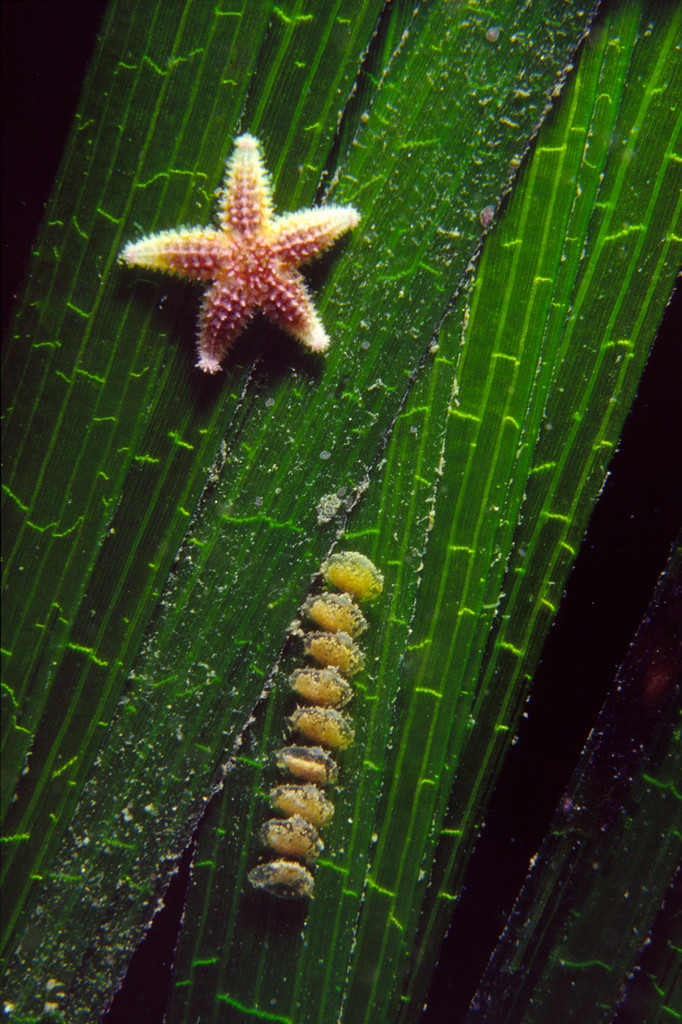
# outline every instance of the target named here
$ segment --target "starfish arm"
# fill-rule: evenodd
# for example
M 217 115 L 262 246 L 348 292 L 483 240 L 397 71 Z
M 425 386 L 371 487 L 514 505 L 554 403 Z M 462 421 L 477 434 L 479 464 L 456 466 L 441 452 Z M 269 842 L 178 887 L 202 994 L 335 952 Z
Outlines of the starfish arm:
M 350 206 L 324 206 L 274 218 L 269 231 L 272 238 L 272 247 L 282 261 L 290 265 L 299 266 L 316 256 L 327 248 L 339 237 L 358 223 L 360 218 L 356 210 Z
M 269 282 L 267 298 L 260 303 L 263 312 L 273 321 L 304 345 L 314 351 L 325 351 L 329 345 L 330 340 L 319 318 L 302 277 L 296 270 L 280 269 L 277 274 L 272 276 Z
M 184 278 L 209 281 L 215 277 L 221 255 L 220 233 L 212 227 L 197 227 L 170 231 L 165 231 L 146 236 L 136 242 L 128 243 L 120 255 L 120 261 L 128 264 L 171 273 Z
M 234 231 L 242 235 L 249 235 L 264 227 L 271 218 L 272 205 L 270 179 L 261 156 L 258 139 L 245 133 L 235 140 L 235 150 L 226 165 L 226 172 L 223 187 L 219 194 L 218 217 L 221 228 L 225 231 Z
M 198 359 L 196 365 L 200 369 L 208 373 L 217 373 L 221 368 L 220 363 L 231 347 L 235 339 L 241 332 L 253 313 L 253 303 L 246 295 L 223 280 L 217 280 L 206 293 L 203 300 L 199 319 L 199 332 L 197 340 Z

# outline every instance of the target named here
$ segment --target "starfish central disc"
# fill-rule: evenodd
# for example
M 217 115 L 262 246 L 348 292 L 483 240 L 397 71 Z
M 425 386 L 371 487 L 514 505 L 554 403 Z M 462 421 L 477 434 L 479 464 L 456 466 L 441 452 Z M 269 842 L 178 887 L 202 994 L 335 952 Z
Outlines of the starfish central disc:
M 298 268 L 328 248 L 338 237 L 357 224 L 360 216 L 352 206 L 321 206 L 279 216 L 273 216 L 270 179 L 261 156 L 258 140 L 247 133 L 236 139 L 234 152 L 227 162 L 223 186 L 219 194 L 218 227 L 196 227 L 155 233 L 125 246 L 120 257 L 122 262 L 210 283 L 202 304 L 197 342 L 199 369 L 215 374 L 234 341 L 258 309 L 262 310 L 272 321 L 313 351 L 324 351 L 330 342 Z

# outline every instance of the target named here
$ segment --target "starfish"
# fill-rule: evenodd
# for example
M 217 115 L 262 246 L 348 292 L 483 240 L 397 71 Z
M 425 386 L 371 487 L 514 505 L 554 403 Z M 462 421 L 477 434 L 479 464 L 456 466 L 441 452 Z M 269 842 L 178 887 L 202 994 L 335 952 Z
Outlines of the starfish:
M 221 361 L 257 309 L 312 351 L 324 351 L 330 343 L 298 267 L 315 257 L 360 220 L 353 206 L 323 206 L 273 217 L 269 175 L 261 157 L 258 140 L 247 133 L 236 138 L 234 152 L 226 164 L 224 183 L 218 194 L 218 227 L 188 227 L 152 234 L 125 246 L 120 257 L 121 262 L 211 283 L 204 297 L 199 320 L 197 368 L 212 374 L 219 371 Z

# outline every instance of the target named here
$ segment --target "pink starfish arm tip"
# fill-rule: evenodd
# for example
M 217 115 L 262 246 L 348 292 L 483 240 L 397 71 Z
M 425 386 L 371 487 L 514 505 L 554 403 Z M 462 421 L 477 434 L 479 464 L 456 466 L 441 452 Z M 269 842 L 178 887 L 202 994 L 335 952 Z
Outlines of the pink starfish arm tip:
M 329 337 L 321 326 L 319 326 L 312 331 L 304 342 L 312 351 L 319 352 L 325 351 L 329 348 L 330 341 Z
M 119 262 L 128 264 L 133 266 L 136 262 L 136 244 L 131 242 L 126 245 L 119 255 Z
M 202 353 L 197 361 L 195 365 L 199 369 L 210 374 L 221 372 L 222 368 L 220 364 L 220 361 L 210 354 Z
M 311 304 L 306 311 L 302 323 L 289 328 L 291 334 L 310 350 L 316 352 L 322 352 L 327 350 L 330 344 L 330 338 Z
M 235 145 L 241 149 L 253 150 L 257 150 L 259 146 L 259 140 L 246 132 L 235 139 Z

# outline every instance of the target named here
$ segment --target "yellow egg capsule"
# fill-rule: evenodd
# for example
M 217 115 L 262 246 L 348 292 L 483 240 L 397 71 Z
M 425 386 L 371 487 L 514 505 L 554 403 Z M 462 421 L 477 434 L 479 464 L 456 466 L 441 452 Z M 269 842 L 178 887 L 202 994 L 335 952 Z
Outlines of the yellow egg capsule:
M 364 655 L 347 633 L 320 633 L 308 633 L 304 639 L 304 645 L 305 653 L 311 655 L 320 665 L 337 668 L 346 675 L 352 675 L 360 671 L 364 666 Z
M 343 632 L 352 637 L 357 636 L 367 628 L 367 622 L 360 609 L 347 594 L 333 594 L 325 592 L 311 597 L 304 603 L 302 611 L 322 629 L 331 632 Z
M 349 551 L 334 554 L 322 564 L 321 571 L 327 580 L 339 589 L 361 601 L 373 601 L 382 593 L 384 582 L 383 576 L 369 558 L 357 552 Z
M 251 870 L 248 875 L 249 881 L 255 888 L 263 890 L 269 894 L 281 898 L 309 898 L 313 896 L 314 882 L 312 874 L 300 863 L 283 859 L 278 859 L 268 863 L 259 865 Z
M 338 768 L 332 758 L 323 750 L 319 747 L 307 747 L 289 746 L 279 750 L 276 755 L 279 766 L 287 770 L 293 775 L 306 781 L 323 785 L 335 783 L 338 777 Z
M 301 696 L 312 704 L 338 707 L 346 705 L 352 698 L 354 693 L 351 687 L 341 674 L 334 668 L 319 669 L 311 668 L 297 669 L 289 676 L 289 682 L 292 688 Z
M 323 850 L 324 846 L 314 826 L 298 815 L 283 819 L 277 818 L 265 822 L 260 831 L 261 841 L 286 858 L 290 857 L 310 863 L 317 859 Z
M 288 815 L 297 815 L 309 822 L 317 828 L 323 827 L 333 819 L 334 811 L 333 804 L 328 800 L 320 789 L 313 785 L 281 785 L 270 790 L 270 801 L 272 806 Z
M 352 743 L 354 738 L 354 733 L 347 718 L 334 709 L 327 707 L 303 707 L 297 709 L 289 720 L 291 727 L 307 740 L 335 749 L 344 749 Z

